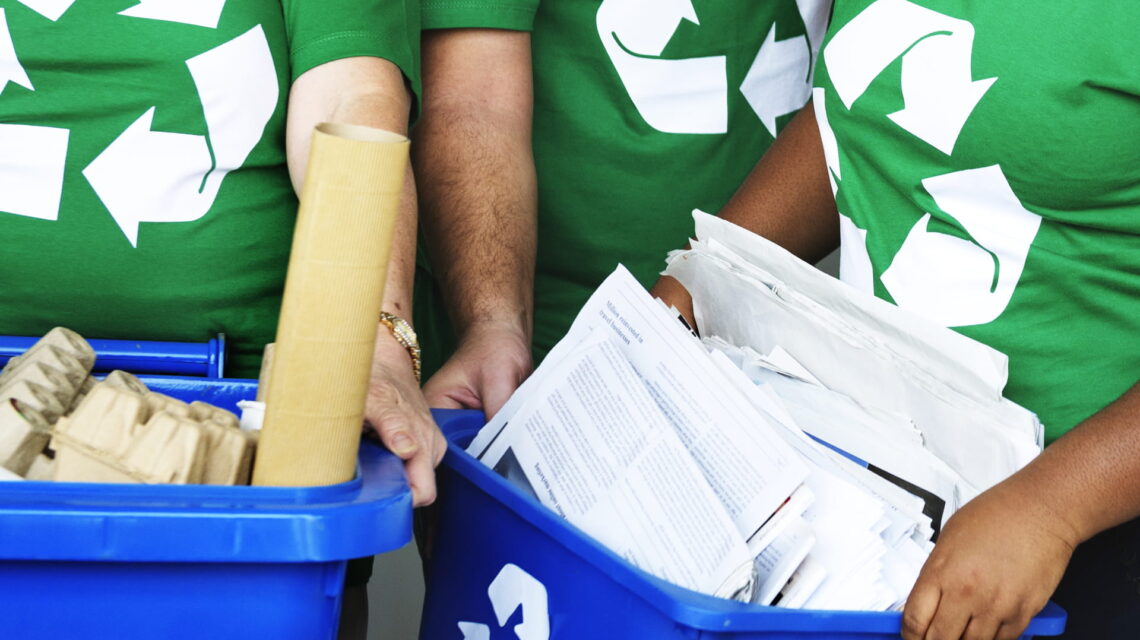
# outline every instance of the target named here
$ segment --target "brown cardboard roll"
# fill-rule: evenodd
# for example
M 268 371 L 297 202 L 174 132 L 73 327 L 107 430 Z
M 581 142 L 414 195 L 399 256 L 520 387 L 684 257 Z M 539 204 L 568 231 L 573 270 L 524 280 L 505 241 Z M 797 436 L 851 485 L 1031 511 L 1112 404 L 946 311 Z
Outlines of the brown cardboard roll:
M 319 486 L 347 481 L 353 477 L 361 432 L 365 399 L 387 267 L 408 158 L 408 139 L 397 134 L 372 128 L 324 123 L 314 131 L 293 242 L 266 397 L 266 412 L 253 474 L 253 484 L 276 486 Z

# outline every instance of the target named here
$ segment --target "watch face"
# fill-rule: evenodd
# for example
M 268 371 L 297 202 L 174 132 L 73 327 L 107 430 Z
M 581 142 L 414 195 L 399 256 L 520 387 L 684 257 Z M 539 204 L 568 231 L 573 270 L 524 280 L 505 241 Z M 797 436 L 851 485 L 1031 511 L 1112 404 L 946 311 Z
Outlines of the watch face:
M 395 340 L 407 350 L 412 362 L 413 371 L 417 381 L 421 380 L 421 351 L 416 334 L 410 325 L 400 317 L 390 313 L 381 311 L 379 317 L 379 322 L 386 326 L 391 332 Z

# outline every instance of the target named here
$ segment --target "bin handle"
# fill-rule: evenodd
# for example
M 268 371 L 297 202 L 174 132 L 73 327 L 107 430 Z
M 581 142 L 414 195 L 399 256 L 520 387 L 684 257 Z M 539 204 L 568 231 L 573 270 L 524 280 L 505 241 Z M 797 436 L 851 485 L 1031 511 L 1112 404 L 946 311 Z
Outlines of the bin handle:
M 154 374 L 222 378 L 224 370 L 225 336 L 219 333 L 216 337 L 204 343 L 95 339 L 87 340 L 97 354 L 93 372 L 103 373 L 118 369 L 137 374 Z M 20 355 L 34 344 L 39 337 L 0 336 L 0 366 L 6 364 L 10 358 Z

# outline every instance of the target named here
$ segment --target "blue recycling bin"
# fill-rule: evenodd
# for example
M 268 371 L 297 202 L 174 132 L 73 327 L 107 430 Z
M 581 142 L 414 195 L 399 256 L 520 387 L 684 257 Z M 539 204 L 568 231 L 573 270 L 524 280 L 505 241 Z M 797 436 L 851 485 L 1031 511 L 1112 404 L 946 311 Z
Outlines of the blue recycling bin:
M 857 612 L 794 610 L 745 604 L 699 594 L 667 583 L 632 566 L 514 487 L 463 450 L 485 421 L 481 413 L 470 411 L 438 411 L 434 414 L 450 445 L 439 471 L 438 523 L 433 543 L 420 636 L 421 640 L 459 639 L 470 640 L 577 640 L 581 639 L 662 640 L 777 640 L 812 639 L 885 640 L 898 639 L 902 615 L 896 612 Z M 1027 637 L 1057 635 L 1063 631 L 1066 617 L 1062 609 L 1051 602 L 1030 624 Z
M 17 482 L 0 483 L 0 629 L 5 637 L 22 640 L 70 638 L 147 639 L 203 638 L 246 640 L 261 638 L 306 640 L 335 638 L 347 560 L 398 549 L 411 539 L 412 500 L 400 459 L 366 440 L 360 450 L 357 476 L 350 482 L 323 487 L 301 488 Z M 249 380 L 179 377 L 143 377 L 149 388 L 187 401 L 202 400 L 233 410 L 238 400 L 254 398 L 257 382 Z

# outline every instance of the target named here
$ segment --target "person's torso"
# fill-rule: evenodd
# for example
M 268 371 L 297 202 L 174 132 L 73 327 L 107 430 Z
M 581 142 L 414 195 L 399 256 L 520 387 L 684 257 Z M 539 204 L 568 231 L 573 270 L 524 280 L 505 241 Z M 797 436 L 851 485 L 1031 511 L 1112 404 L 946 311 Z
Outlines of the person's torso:
M 89 336 L 203 341 L 219 330 L 258 345 L 272 338 L 295 212 L 295 199 L 285 166 L 284 114 L 290 68 L 280 1 L 161 3 L 113 0 L 45 3 L 0 0 L 0 69 L 0 205 L 0 333 L 37 334 L 63 324 Z
M 1140 370 L 1140 65 L 1140 46 L 1135 35 L 1140 19 L 1132 0 L 1091 3 L 988 2 L 973 0 L 859 0 L 836 3 L 833 21 L 816 70 L 815 107 L 840 211 L 843 242 L 842 275 L 845 281 L 997 348 L 1011 358 L 1006 395 L 1040 414 L 1050 441 L 1134 385 Z
M 534 146 L 539 188 L 539 233 L 535 341 L 536 352 L 541 356 L 563 335 L 580 306 L 617 263 L 624 263 L 643 284 L 650 285 L 663 267 L 666 252 L 682 246 L 692 231 L 691 210 L 716 211 L 725 203 L 774 138 L 775 133 L 808 98 L 813 59 L 826 24 L 830 0 L 745 2 L 625 0 L 574 2 L 547 0 L 539 5 L 533 33 L 535 107 Z

